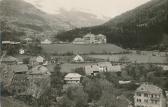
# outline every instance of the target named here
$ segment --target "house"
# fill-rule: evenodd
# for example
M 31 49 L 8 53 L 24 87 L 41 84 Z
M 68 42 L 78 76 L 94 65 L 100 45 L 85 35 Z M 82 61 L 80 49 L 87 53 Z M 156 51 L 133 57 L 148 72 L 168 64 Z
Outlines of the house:
M 43 59 L 45 58 L 41 56 L 37 56 L 36 61 L 36 62 L 41 63 L 43 63 L 45 59 Z
M 25 38 L 24 41 L 28 43 L 30 43 L 34 40 L 31 38 Z
M 11 64 L 16 64 L 20 61 L 18 59 L 12 56 L 6 56 L 8 57 L 4 57 L 2 60 L 2 63 L 8 64 L 13 65 Z
M 164 71 L 168 71 L 168 65 L 160 65 L 160 66 Z
M 137 88 L 134 95 L 134 106 L 137 107 L 166 107 L 166 99 L 164 93 L 163 95 L 163 90 L 157 86 L 151 84 L 145 83 L 141 84 L 143 85 L 139 85 L 141 86 Z
M 85 67 L 85 71 L 87 75 L 94 75 L 100 72 L 121 72 L 122 70 L 122 66 L 120 65 L 113 65 L 109 62 L 100 62 L 96 64 L 86 65 Z
M 24 64 L 20 64 L 22 65 L 11 65 L 11 68 L 14 73 L 26 73 L 28 70 L 28 66 Z
M 14 75 L 14 73 L 9 65 L 5 64 L 0 64 L 0 69 L 1 67 L 0 74 L 0 79 L 4 86 L 5 87 L 6 87 L 10 86 L 12 79 Z
M 46 75 L 50 76 L 51 74 L 48 69 L 48 68 L 45 67 L 41 65 L 38 65 L 34 67 L 28 72 L 28 75 Z
M 45 61 L 44 57 L 40 56 L 36 56 L 38 57 L 31 57 L 29 60 L 29 64 L 32 66 L 36 66 L 40 64 L 42 65 L 44 62 Z
M 52 44 L 52 42 L 50 40 L 46 39 L 43 41 L 41 41 L 41 44 Z
M 25 50 L 23 49 L 19 49 L 19 54 L 23 55 L 25 52 Z
M 85 44 L 84 39 L 82 38 L 75 38 L 73 42 L 71 43 L 76 44 Z
M 12 79 L 11 84 L 9 87 L 9 90 L 12 94 L 17 95 L 22 95 L 26 94 L 26 91 L 28 87 L 28 82 L 26 72 L 28 72 L 28 68 L 27 65 L 14 65 L 10 66 L 12 71 L 14 72 L 14 75 Z
M 96 37 L 97 43 L 102 44 L 106 44 L 107 42 L 106 36 L 101 34 L 98 34 Z
M 79 84 L 82 76 L 80 74 L 76 73 L 67 73 L 69 74 L 65 75 L 64 80 L 67 84 Z
M 29 84 L 26 73 L 24 72 L 16 72 L 13 77 L 12 80 L 11 85 L 9 87 L 9 92 L 10 92 L 15 95 L 26 95 L 27 89 L 29 85 Z
M 71 43 L 76 44 L 103 44 L 107 43 L 106 36 L 105 36 L 101 34 L 96 35 L 91 33 L 86 34 L 83 38 L 75 38 L 73 42 Z
M 50 76 L 51 74 L 49 70 L 45 67 L 41 65 L 39 65 L 34 67 L 30 70 L 28 70 L 30 71 L 26 73 L 27 75 L 28 80 L 30 85 L 29 86 L 28 90 L 27 91 L 28 95 L 30 95 L 37 99 L 50 87 Z
M 73 59 L 72 61 L 75 62 L 84 62 L 84 60 L 82 56 L 78 55 L 76 55 Z

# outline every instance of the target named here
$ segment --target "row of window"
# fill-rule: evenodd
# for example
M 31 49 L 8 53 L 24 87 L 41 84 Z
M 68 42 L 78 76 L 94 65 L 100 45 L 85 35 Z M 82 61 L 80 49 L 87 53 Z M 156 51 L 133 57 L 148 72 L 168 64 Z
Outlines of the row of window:
M 159 103 L 159 100 L 152 100 L 144 99 L 145 104 L 146 103 L 157 104 Z M 141 99 L 137 99 L 137 102 L 141 103 L 143 101 Z
M 136 93 L 137 96 L 141 96 L 144 95 L 144 97 L 158 98 L 160 98 L 160 95 L 155 94 L 151 94 L 143 93 L 145 94 L 140 93 Z

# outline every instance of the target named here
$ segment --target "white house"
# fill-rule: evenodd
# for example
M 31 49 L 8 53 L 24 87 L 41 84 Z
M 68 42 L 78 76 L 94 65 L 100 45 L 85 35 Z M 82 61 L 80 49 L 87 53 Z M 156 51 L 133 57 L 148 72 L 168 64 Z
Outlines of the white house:
M 100 72 L 121 72 L 122 70 L 122 65 L 113 65 L 109 62 L 100 62 L 96 64 L 86 65 L 85 67 L 85 71 L 87 75 L 94 75 Z
M 32 42 L 34 40 L 31 38 L 25 38 L 24 41 L 28 42 Z
M 44 58 L 42 56 L 38 56 L 37 55 L 36 62 L 41 63 L 43 63 L 44 62 Z
M 80 74 L 76 73 L 69 73 L 64 77 L 64 81 L 68 84 L 79 84 L 82 76 Z
M 76 55 L 73 59 L 72 61 L 75 62 L 84 62 L 84 58 L 82 56 L 78 55 Z
M 52 42 L 50 40 L 46 39 L 43 41 L 41 41 L 41 44 L 52 44 Z
M 107 43 L 107 41 L 106 36 L 105 36 L 101 34 L 96 35 L 91 33 L 86 34 L 83 38 L 75 38 L 73 42 L 71 43 L 76 44 L 103 44 Z
M 25 50 L 24 49 L 20 49 L 19 52 L 19 54 L 23 55 L 25 52 Z
M 73 42 L 71 43 L 76 44 L 85 44 L 84 39 L 82 38 L 75 38 Z
M 135 92 L 134 97 L 134 107 L 166 107 L 166 99 L 164 95 L 163 94 L 163 90 L 159 87 L 151 84 L 145 83 L 143 84 L 139 87 L 137 89 Z

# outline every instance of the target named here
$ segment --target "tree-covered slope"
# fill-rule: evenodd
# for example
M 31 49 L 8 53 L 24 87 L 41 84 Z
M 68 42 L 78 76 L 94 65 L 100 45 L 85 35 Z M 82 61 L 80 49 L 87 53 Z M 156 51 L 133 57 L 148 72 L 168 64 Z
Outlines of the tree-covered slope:
M 56 36 L 61 40 L 67 40 L 71 41 L 76 37 L 80 37 L 90 32 L 96 34 L 101 33 L 107 36 L 107 39 L 109 43 L 113 43 L 121 46 L 127 48 L 143 48 L 145 47 L 159 45 L 159 46 L 164 43 L 164 48 L 166 44 L 167 45 L 165 41 L 163 42 L 164 39 L 167 38 L 168 20 L 168 0 L 151 0 L 151 1 L 145 4 L 125 13 L 112 19 L 106 23 L 102 25 L 93 27 L 84 28 L 72 30 L 69 31 L 58 35 Z

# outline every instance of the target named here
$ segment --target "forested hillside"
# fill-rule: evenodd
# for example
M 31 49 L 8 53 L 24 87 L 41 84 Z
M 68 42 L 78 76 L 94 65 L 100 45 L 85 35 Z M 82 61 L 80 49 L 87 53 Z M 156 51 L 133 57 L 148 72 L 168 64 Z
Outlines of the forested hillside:
M 123 47 L 126 48 L 136 48 L 140 49 L 149 47 L 154 49 L 159 48 L 165 49 L 167 47 L 168 43 L 168 31 L 167 33 L 168 25 L 168 0 L 151 0 L 151 1 L 143 5 L 125 13 L 112 19 L 108 22 L 100 26 L 91 27 L 78 29 L 67 31 L 69 32 L 62 33 L 56 36 L 61 40 L 67 41 L 71 41 L 76 37 L 80 37 L 90 32 L 96 34 L 101 33 L 107 36 L 107 39 L 109 43 L 113 43 Z

